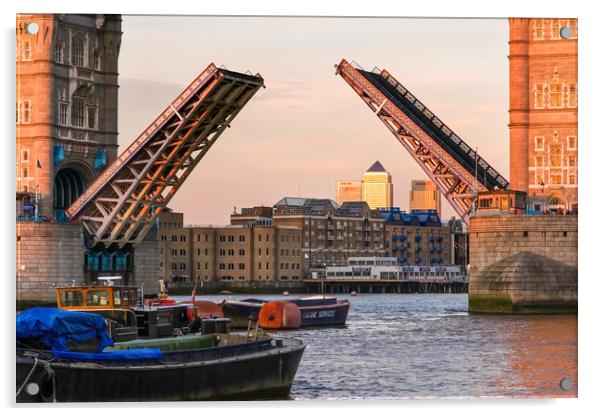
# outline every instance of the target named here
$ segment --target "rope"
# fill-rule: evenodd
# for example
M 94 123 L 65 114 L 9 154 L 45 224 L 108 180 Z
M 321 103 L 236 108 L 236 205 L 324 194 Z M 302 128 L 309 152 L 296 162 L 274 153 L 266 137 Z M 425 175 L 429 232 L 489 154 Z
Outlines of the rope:
M 56 382 L 55 371 L 50 367 L 50 363 L 46 360 L 44 363 L 44 368 L 47 373 L 52 379 L 52 402 L 55 403 L 57 402 L 56 397 Z
M 24 387 L 26 386 L 36 367 L 38 362 L 38 360 L 35 356 L 34 358 L 34 364 L 32 368 L 29 372 L 20 388 L 18 389 L 16 393 L 16 397 L 18 397 L 21 393 Z

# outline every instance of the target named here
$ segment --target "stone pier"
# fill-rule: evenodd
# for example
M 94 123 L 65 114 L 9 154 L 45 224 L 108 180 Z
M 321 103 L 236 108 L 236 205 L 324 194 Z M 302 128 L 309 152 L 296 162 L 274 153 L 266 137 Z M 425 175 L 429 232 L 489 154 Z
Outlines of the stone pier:
M 44 222 L 17 222 L 16 229 L 16 296 L 17 304 L 27 307 L 37 303 L 49 304 L 56 301 L 56 287 L 74 284 L 85 284 L 84 261 L 85 243 L 84 230 L 81 224 L 56 223 Z M 135 248 L 133 269 L 129 276 L 128 284 L 141 287 L 144 282 L 144 290 L 146 294 L 157 293 L 159 288 L 158 255 L 158 245 L 156 229 L 151 229 L 140 244 Z
M 470 225 L 469 312 L 517 313 L 575 313 L 577 309 L 578 258 L 577 253 L 578 229 L 578 217 L 569 215 L 547 216 L 529 216 L 498 215 L 492 216 L 471 217 Z
M 39 222 L 16 222 L 16 295 L 17 303 L 24 302 L 52 302 L 56 300 L 55 286 L 75 283 L 83 283 L 84 251 L 84 239 L 82 226 L 78 224 L 59 224 Z

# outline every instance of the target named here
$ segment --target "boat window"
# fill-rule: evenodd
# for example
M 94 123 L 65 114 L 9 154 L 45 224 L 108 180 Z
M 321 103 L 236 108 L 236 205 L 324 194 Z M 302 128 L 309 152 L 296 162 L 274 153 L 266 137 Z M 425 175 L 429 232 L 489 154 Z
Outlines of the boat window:
M 157 324 L 166 324 L 171 323 L 171 313 L 167 311 L 164 311 L 157 313 L 157 318 L 156 316 Z
M 61 291 L 61 305 L 65 307 L 72 307 L 83 306 L 83 297 L 81 291 L 77 290 L 70 290 L 66 291 Z
M 108 302 L 108 292 L 105 288 L 101 290 L 88 290 L 86 296 L 86 302 L 87 306 L 107 306 Z
M 113 302 L 115 307 L 117 307 L 121 306 L 121 290 L 119 289 L 114 289 L 113 292 Z
M 123 291 L 123 306 L 128 306 L 130 305 L 129 296 L 129 290 L 125 289 Z
M 130 289 L 130 303 L 133 305 L 135 305 L 137 301 L 137 289 Z

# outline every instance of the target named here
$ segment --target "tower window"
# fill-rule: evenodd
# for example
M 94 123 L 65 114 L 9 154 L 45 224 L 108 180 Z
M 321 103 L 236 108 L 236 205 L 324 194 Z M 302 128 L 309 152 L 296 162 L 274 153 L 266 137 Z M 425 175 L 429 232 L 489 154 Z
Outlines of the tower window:
M 63 63 L 63 46 L 62 42 L 57 42 L 55 46 L 54 55 L 55 62 L 59 63 Z
M 536 136 L 535 139 L 535 150 L 539 151 L 543 151 L 544 149 L 544 137 L 542 136 Z
M 560 39 L 560 23 L 558 19 L 553 19 L 551 22 L 551 39 Z
M 562 154 L 561 145 L 559 144 L 554 144 L 550 146 L 550 166 L 553 167 L 561 167 L 562 165 Z
M 568 107 L 577 107 L 577 94 L 576 83 L 574 82 L 570 82 L 567 86 L 567 91 L 568 97 L 567 102 L 568 100 Z
M 570 150 L 575 150 L 576 148 L 576 136 L 567 136 L 567 140 L 568 144 L 567 148 Z
M 543 108 L 544 106 L 544 88 L 542 84 L 536 84 L 534 90 L 534 104 L 535 108 Z
M 562 93 L 561 84 L 559 83 L 554 83 L 550 84 L 550 107 L 557 108 L 559 108 L 563 106 L 562 99 Z
M 571 174 L 570 176 L 569 174 L 569 184 L 574 185 L 576 184 L 576 175 Z
M 29 150 L 23 148 L 21 156 L 22 154 L 21 161 L 24 162 L 28 162 L 29 160 Z
M 73 126 L 79 127 L 83 127 L 84 123 L 84 100 L 80 98 L 73 98 L 72 105 L 71 118 L 71 122 Z
M 577 166 L 576 165 L 576 160 L 575 155 L 569 155 L 568 160 L 568 166 L 573 167 Z
M 29 40 L 25 40 L 23 43 L 22 58 L 23 61 L 30 61 L 31 59 L 31 43 Z
M 16 120 L 17 124 L 29 124 L 31 121 L 31 100 L 17 100 L 16 104 Z
M 537 40 L 543 40 L 544 38 L 544 23 L 542 19 L 538 19 L 540 20 L 536 20 L 535 24 L 534 33 L 534 39 Z
M 94 129 L 95 127 L 96 129 L 96 108 L 94 107 L 88 107 L 88 128 Z
M 59 102 L 59 124 L 63 125 L 67 125 L 67 118 L 68 104 L 66 103 L 61 102 L 60 104 Z
M 84 41 L 81 36 L 75 36 L 72 40 L 71 63 L 73 65 L 83 67 L 84 65 Z

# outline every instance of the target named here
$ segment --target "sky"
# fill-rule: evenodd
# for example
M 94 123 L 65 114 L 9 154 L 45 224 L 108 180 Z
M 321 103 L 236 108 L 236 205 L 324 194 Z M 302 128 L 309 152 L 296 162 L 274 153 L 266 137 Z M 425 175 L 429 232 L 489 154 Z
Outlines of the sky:
M 200 162 L 169 204 L 174 211 L 183 212 L 186 224 L 227 224 L 234 207 L 270 206 L 286 195 L 336 199 L 335 184 L 337 179 L 361 179 L 361 174 L 378 159 L 391 174 L 394 187 L 394 205 L 407 210 L 411 179 L 427 179 L 426 175 L 397 140 L 375 116 L 341 77 L 335 76 L 335 66 L 342 58 L 355 61 L 365 69 L 387 69 L 433 112 L 508 180 L 509 169 L 508 114 L 508 24 L 506 19 L 323 18 L 277 17 L 125 16 L 122 25 L 123 36 L 119 64 L 119 142 L 121 151 L 211 62 L 235 71 L 261 73 L 267 88 L 259 90 Z M 456 214 L 444 199 L 442 217 L 447 219 Z

